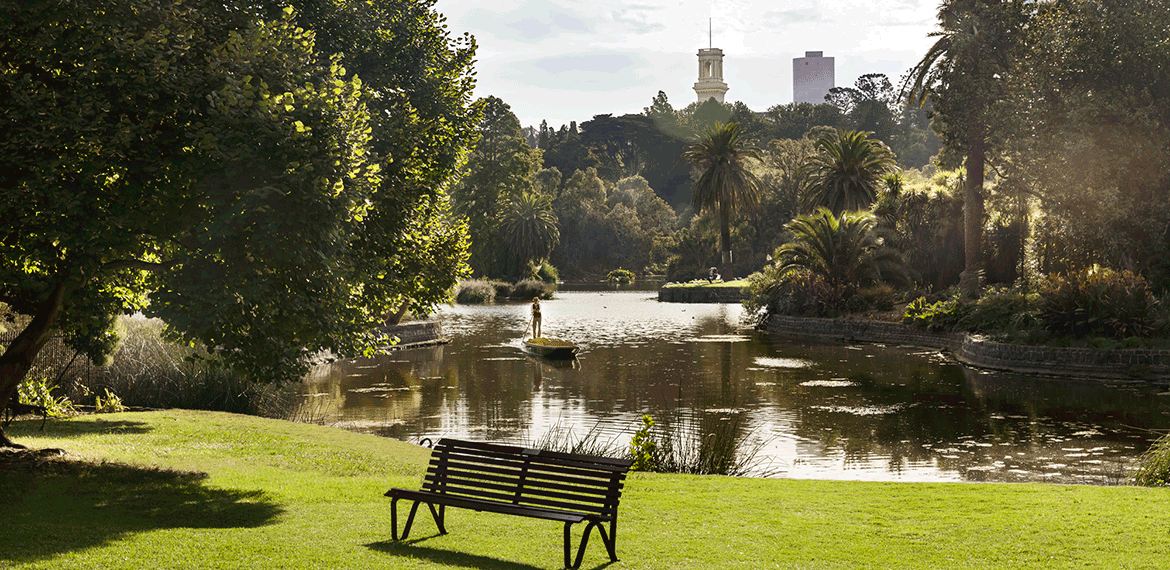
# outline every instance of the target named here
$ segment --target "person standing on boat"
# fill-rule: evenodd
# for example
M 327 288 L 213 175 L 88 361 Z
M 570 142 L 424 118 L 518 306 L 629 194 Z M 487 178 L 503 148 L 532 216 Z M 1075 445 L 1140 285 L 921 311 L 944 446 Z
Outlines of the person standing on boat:
M 534 297 L 532 305 L 532 322 L 533 338 L 541 338 L 541 311 L 539 297 Z

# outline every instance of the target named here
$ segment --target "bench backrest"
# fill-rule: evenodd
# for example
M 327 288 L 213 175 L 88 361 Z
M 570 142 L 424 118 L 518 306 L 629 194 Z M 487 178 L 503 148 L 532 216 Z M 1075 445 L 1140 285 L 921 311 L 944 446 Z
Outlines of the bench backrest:
M 588 513 L 601 520 L 612 520 L 615 516 L 625 478 L 633 460 L 607 458 L 540 450 L 504 445 L 443 438 L 436 443 L 423 483 L 423 489 L 476 499 L 561 510 Z

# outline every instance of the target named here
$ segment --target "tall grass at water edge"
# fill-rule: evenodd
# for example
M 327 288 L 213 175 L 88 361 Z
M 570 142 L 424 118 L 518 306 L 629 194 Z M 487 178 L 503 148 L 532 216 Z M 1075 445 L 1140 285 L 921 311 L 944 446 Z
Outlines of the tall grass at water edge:
M 139 317 L 122 318 L 117 325 L 120 342 L 108 365 L 85 377 L 75 377 L 60 387 L 73 402 L 82 403 L 107 394 L 114 394 L 127 406 L 153 408 L 176 408 L 230 412 L 269 417 L 289 417 L 295 411 L 299 398 L 298 387 L 254 382 L 226 367 L 219 360 L 202 349 L 165 341 L 161 321 Z
M 558 423 L 534 441 L 531 446 L 540 449 L 597 456 L 635 459 L 634 469 L 662 473 L 709 474 L 733 476 L 767 476 L 775 473 L 775 467 L 760 454 L 769 441 L 758 435 L 749 425 L 745 414 L 732 410 L 698 412 L 697 416 L 688 417 L 677 410 L 662 416 L 662 421 L 655 421 L 647 414 L 639 424 L 622 430 L 616 434 L 606 434 L 598 424 L 579 436 Z

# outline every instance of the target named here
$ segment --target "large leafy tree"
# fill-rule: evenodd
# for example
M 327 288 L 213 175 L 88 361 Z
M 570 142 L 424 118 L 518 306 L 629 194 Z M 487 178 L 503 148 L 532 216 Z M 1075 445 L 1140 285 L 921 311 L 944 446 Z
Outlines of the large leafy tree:
M 928 101 L 933 105 L 935 116 L 934 126 L 951 157 L 962 157 L 967 176 L 964 200 L 964 250 L 965 268 L 959 287 L 964 295 L 971 297 L 978 295 L 982 270 L 981 258 L 984 217 L 984 184 L 987 161 L 1001 133 L 997 128 L 1006 112 L 1006 79 L 1020 46 L 1020 36 L 1031 10 L 1029 0 L 944 0 L 939 9 L 937 40 L 907 76 L 903 86 L 903 93 L 911 103 L 921 105 Z
M 873 204 L 884 176 L 896 169 L 896 160 L 886 145 L 879 141 L 869 138 L 869 132 L 835 130 L 818 139 L 815 144 L 816 152 L 807 159 L 799 170 L 805 187 L 803 199 L 808 210 L 824 206 L 836 215 L 847 210 L 866 210 Z
M 32 318 L 0 357 L 0 409 L 6 405 L 48 338 L 59 333 L 68 345 L 100 363 L 114 347 L 113 319 L 136 310 L 164 319 L 169 336 L 208 346 L 230 364 L 258 379 L 295 379 L 304 369 L 309 355 L 324 349 L 348 355 L 372 351 L 384 340 L 371 332 L 386 313 L 406 303 L 423 312 L 445 297 L 466 255 L 462 228 L 446 224 L 443 189 L 472 137 L 468 100 L 471 45 L 452 47 L 426 2 L 404 9 L 395 2 L 363 2 L 363 10 L 389 9 L 398 19 L 335 18 L 323 9 L 299 14 L 281 3 L 180 0 L 163 5 L 145 0 L 33 1 L 0 4 L 0 299 L 12 311 Z M 363 48 L 354 48 L 355 65 L 318 47 L 351 34 L 380 36 L 382 25 L 402 31 L 380 63 L 360 60 Z M 16 445 L 0 432 L 0 446 Z
M 472 256 L 470 262 L 473 269 L 481 275 L 501 277 L 510 272 L 506 248 L 499 247 L 503 219 L 509 202 L 520 199 L 524 194 L 532 192 L 535 176 L 540 167 L 540 151 L 531 147 L 524 136 L 519 121 L 505 102 L 493 95 L 476 102 L 483 110 L 483 117 L 478 127 L 479 139 L 469 158 L 465 174 L 452 194 L 456 211 L 467 220 L 470 230 Z
M 763 160 L 761 152 L 747 141 L 740 126 L 736 123 L 715 123 L 683 152 L 683 158 L 695 167 L 698 173 L 691 202 L 697 212 L 717 212 L 720 228 L 722 271 L 725 278 L 732 279 L 733 271 L 730 232 L 730 222 L 733 212 L 751 209 L 758 203 L 761 192 L 761 182 L 749 168 L 751 162 Z

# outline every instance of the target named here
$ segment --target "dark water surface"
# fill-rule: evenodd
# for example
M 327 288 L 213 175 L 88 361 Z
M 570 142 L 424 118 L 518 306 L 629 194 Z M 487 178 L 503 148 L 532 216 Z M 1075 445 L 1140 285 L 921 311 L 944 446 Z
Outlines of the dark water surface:
M 409 441 L 446 436 L 530 444 L 554 430 L 580 437 L 593 429 L 618 442 L 627 442 L 643 413 L 710 429 L 735 423 L 744 449 L 758 448 L 757 471 L 780 477 L 896 481 L 1031 481 L 1115 483 L 1162 429 L 1170 429 L 1170 396 L 1160 395 L 1166 386 L 1127 385 L 990 372 L 967 368 L 930 349 L 773 338 L 741 325 L 739 305 L 658 303 L 655 292 L 563 292 L 543 304 L 543 334 L 572 340 L 583 348 L 576 365 L 564 366 L 524 354 L 520 348 L 528 323 L 528 303 L 443 307 L 438 315 L 449 345 L 397 351 L 388 356 L 339 362 L 317 368 L 306 379 L 309 412 L 329 424 Z

